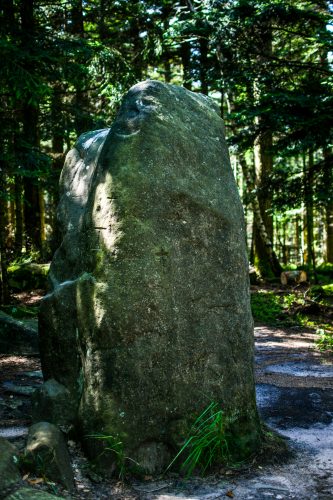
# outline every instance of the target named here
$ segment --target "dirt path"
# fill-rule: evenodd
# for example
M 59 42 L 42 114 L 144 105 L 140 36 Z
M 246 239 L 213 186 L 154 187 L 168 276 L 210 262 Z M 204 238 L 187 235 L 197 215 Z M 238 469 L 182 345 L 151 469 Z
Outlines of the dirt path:
M 322 353 L 315 349 L 315 334 L 297 329 L 283 330 L 259 325 L 255 329 L 256 347 L 256 366 L 257 400 L 261 416 L 268 425 L 287 438 L 290 447 L 294 452 L 294 457 L 286 464 L 262 467 L 258 466 L 241 475 L 208 478 L 205 482 L 199 479 L 192 480 L 157 494 L 147 494 L 141 498 L 159 500 L 171 500 L 177 498 L 192 500 L 199 499 L 211 500 L 215 499 L 232 498 L 240 500 L 288 499 L 309 500 L 333 500 L 333 355 Z
M 117 481 L 94 483 L 82 472 L 84 460 L 73 444 L 71 449 L 79 494 L 74 498 L 95 500 L 110 499 L 170 500 L 180 498 L 184 500 L 208 500 L 230 498 L 241 500 L 289 499 L 308 500 L 333 500 L 333 356 L 316 350 L 314 344 L 314 334 L 296 329 L 283 330 L 259 325 L 255 330 L 256 344 L 256 374 L 258 406 L 262 417 L 268 425 L 286 437 L 294 455 L 286 464 L 261 467 L 257 465 L 239 474 L 230 470 L 204 479 L 195 477 L 187 481 L 176 476 L 158 481 L 134 482 L 127 486 Z M 26 385 L 32 376 L 34 385 L 39 382 L 38 359 L 1 356 L 0 405 L 0 413 L 5 426 L 0 427 L 0 434 L 8 429 L 12 418 L 12 428 L 28 425 L 29 396 L 12 396 L 8 381 Z

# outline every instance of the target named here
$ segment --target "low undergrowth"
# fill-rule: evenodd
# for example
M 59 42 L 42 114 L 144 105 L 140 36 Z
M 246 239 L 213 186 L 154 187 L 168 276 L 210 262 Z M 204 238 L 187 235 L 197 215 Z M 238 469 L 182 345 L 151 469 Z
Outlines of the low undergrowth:
M 199 471 L 203 475 L 215 465 L 231 465 L 230 440 L 226 427 L 227 422 L 223 411 L 218 403 L 211 402 L 197 418 L 191 427 L 184 444 L 166 469 L 166 472 L 176 464 L 180 464 L 179 469 L 184 472 L 187 478 L 193 475 L 194 471 Z
M 316 285 L 305 289 L 278 289 L 274 290 L 270 289 L 261 289 L 253 291 L 251 295 L 251 303 L 252 313 L 255 321 L 273 326 L 311 329 L 318 334 L 317 346 L 322 350 L 333 350 L 333 283 L 321 286 Z

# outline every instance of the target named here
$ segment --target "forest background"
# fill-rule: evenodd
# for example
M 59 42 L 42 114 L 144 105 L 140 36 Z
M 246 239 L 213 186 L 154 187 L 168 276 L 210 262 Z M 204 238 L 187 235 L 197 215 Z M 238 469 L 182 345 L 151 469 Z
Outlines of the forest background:
M 159 0 L 1 0 L 0 6 L 0 115 L 2 136 L 0 146 L 0 296 L 2 304 L 9 300 L 8 270 L 13 263 L 31 261 L 48 262 L 59 243 L 59 236 L 54 229 L 58 199 L 58 180 L 66 154 L 81 133 L 110 126 L 116 114 L 122 95 L 134 84 L 147 78 L 183 85 L 190 90 L 209 95 L 218 102 L 225 124 L 232 165 L 243 203 L 247 225 L 247 239 L 250 261 L 267 280 L 278 277 L 283 269 L 305 268 L 313 280 L 318 279 L 318 273 L 333 270 L 333 189 L 332 118 L 333 114 L 332 41 L 332 3 L 327 1 L 269 0 Z

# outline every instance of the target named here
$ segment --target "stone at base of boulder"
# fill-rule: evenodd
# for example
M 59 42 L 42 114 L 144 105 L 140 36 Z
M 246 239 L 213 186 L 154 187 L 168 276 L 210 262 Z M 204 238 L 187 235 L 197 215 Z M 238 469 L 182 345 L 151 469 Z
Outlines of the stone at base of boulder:
M 64 386 L 54 379 L 49 379 L 39 388 L 35 392 L 32 398 L 32 417 L 34 422 L 46 421 L 61 426 L 71 425 L 73 422 L 76 409 L 71 402 L 72 398 L 68 390 Z
M 165 469 L 165 464 L 170 462 L 172 457 L 168 448 L 164 443 L 151 442 L 142 444 L 135 454 L 134 460 L 138 465 L 138 472 L 142 471 L 143 473 L 148 474 L 157 474 L 163 472 Z
M 31 488 L 25 487 L 17 490 L 13 493 L 6 497 L 5 496 L 5 500 L 45 500 L 62 499 L 63 497 L 56 496 L 48 493 L 44 491 L 38 491 Z
M 10 491 L 21 479 L 21 478 L 17 464 L 18 462 L 18 450 L 10 443 L 4 438 L 0 437 L 0 499 L 6 494 L 6 491 Z
M 61 484 L 71 492 L 74 488 L 74 479 L 68 451 L 62 432 L 53 424 L 46 422 L 40 422 L 33 425 L 29 430 L 25 454 L 28 459 L 32 459 L 33 465 L 37 473 L 42 473 L 45 477 Z

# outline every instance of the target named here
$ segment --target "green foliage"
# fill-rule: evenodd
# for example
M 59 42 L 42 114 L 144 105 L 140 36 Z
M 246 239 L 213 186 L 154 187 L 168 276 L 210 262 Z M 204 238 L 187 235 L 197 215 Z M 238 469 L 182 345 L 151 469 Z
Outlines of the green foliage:
M 223 412 L 218 403 L 212 402 L 199 416 L 195 421 L 190 430 L 189 435 L 184 444 L 167 468 L 168 471 L 182 456 L 181 469 L 185 471 L 187 477 L 191 476 L 196 469 L 199 469 L 203 475 L 216 464 L 226 464 L 230 460 L 229 445 L 229 437 L 226 430 L 226 419 Z
M 251 295 L 251 307 L 253 316 L 255 320 L 265 323 L 273 325 L 277 323 L 283 312 L 283 306 L 280 297 L 273 292 L 267 292 L 263 290 L 258 291 L 260 292 Z
M 316 344 L 319 350 L 326 350 L 333 351 L 333 331 L 328 331 L 322 328 L 321 328 L 316 331 L 318 337 L 316 340 Z

